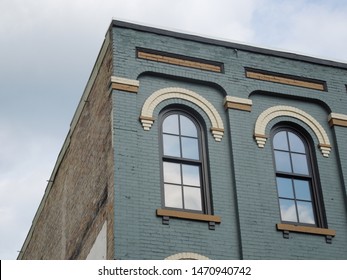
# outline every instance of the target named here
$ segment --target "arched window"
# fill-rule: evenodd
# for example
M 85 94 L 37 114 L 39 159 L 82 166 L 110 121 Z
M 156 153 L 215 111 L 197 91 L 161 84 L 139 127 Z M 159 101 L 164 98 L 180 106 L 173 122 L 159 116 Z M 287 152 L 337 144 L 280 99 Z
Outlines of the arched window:
M 162 173 L 163 203 L 164 208 L 172 208 L 177 210 L 192 211 L 203 213 L 210 213 L 210 207 L 208 189 L 208 179 L 206 165 L 206 159 L 204 135 L 204 130 L 200 121 L 191 114 L 181 109 L 165 110 L 161 115 L 161 141 Z
M 322 201 L 319 189 L 319 185 L 315 165 L 316 162 L 311 151 L 311 145 L 307 138 L 295 128 L 287 126 L 282 126 L 275 129 L 272 134 L 272 143 L 275 166 L 276 180 L 280 212 L 282 222 L 287 223 L 306 225 L 320 227 L 325 227 Z

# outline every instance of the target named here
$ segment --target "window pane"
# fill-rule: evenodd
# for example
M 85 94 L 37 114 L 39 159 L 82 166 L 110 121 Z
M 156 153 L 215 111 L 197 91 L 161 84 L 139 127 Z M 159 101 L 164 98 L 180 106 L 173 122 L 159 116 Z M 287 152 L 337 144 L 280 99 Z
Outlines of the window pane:
M 163 164 L 164 174 L 164 182 L 166 183 L 170 183 L 181 184 L 181 175 L 180 164 L 172 163 L 168 162 L 164 162 Z
M 305 153 L 305 148 L 304 144 L 300 138 L 296 135 L 293 133 L 289 132 L 288 134 L 289 138 L 290 150 L 294 152 Z
M 198 160 L 199 158 L 199 149 L 198 140 L 199 139 L 182 137 L 181 139 L 182 143 L 182 157 L 185 158 Z
M 200 186 L 200 170 L 199 166 L 187 165 L 182 165 L 183 180 L 183 184 L 186 185 L 196 186 Z
M 305 200 L 311 201 L 310 187 L 308 181 L 300 180 L 294 180 L 294 184 L 296 199 Z
M 197 129 L 194 123 L 188 118 L 182 115 L 180 116 L 181 134 L 181 135 L 186 136 L 197 137 Z
M 309 174 L 308 169 L 307 160 L 306 155 L 292 153 L 291 156 L 292 156 L 293 172 L 296 173 L 300 174 L 304 174 L 308 175 Z
M 164 187 L 165 205 L 166 207 L 183 208 L 182 201 L 182 193 L 181 186 L 165 184 Z
M 163 145 L 164 155 L 177 157 L 181 157 L 180 151 L 179 136 L 165 135 L 164 133 L 163 138 Z
M 278 193 L 279 197 L 286 198 L 294 198 L 294 196 L 292 184 L 292 180 L 291 179 L 276 177 Z
M 276 169 L 277 171 L 288 172 L 292 173 L 291 167 L 289 153 L 287 152 L 275 151 L 275 157 Z
M 304 223 L 315 224 L 314 216 L 313 211 L 312 203 L 310 202 L 297 201 L 298 212 L 299 216 L 299 222 Z
M 164 133 L 169 133 L 178 135 L 179 133 L 178 119 L 178 115 L 176 113 L 175 115 L 171 115 L 165 118 L 165 119 L 163 122 L 163 128 L 162 128 Z
M 201 211 L 202 209 L 201 197 L 201 193 L 200 188 L 188 187 L 184 187 L 184 203 L 185 209 L 196 210 Z
M 284 150 L 288 151 L 288 145 L 287 136 L 285 131 L 281 131 L 276 134 L 273 139 L 273 143 L 274 149 Z
M 296 209 L 295 205 L 294 200 L 283 199 L 279 199 L 280 205 L 281 217 L 282 221 L 284 221 L 297 222 Z

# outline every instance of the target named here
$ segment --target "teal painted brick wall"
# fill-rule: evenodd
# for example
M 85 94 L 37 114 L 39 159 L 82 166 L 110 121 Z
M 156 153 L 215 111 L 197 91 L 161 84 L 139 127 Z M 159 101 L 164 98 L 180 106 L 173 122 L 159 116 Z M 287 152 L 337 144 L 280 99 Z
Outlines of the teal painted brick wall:
M 346 144 L 347 128 L 339 127 L 329 128 L 328 117 L 330 112 L 346 114 L 347 101 L 345 85 L 346 70 L 235 49 L 130 29 L 113 27 L 114 75 L 140 81 L 140 86 L 137 94 L 113 90 L 113 132 L 115 171 L 115 259 L 161 259 L 180 252 L 192 252 L 216 259 L 347 259 L 346 180 L 347 174 L 347 149 Z M 155 210 L 161 206 L 160 165 L 158 130 L 158 120 L 149 131 L 144 131 L 139 120 L 143 103 L 155 91 L 169 87 L 179 87 L 191 90 L 204 97 L 215 106 L 223 120 L 225 132 L 222 142 L 216 142 L 207 130 L 211 187 L 215 215 L 222 216 L 222 223 L 216 226 L 216 230 L 209 230 L 207 223 L 172 218 L 169 225 L 163 225 L 161 218 L 155 215 Z M 338 231 L 331 244 L 327 244 L 324 237 L 307 234 L 290 233 L 290 239 L 284 239 L 282 233 L 276 230 L 275 226 L 280 220 L 270 139 L 263 150 L 258 147 L 253 138 L 255 121 L 261 112 L 274 105 L 293 106 L 305 111 L 318 120 L 327 133 L 332 144 L 332 151 L 329 158 L 324 158 L 317 147 L 315 151 L 329 228 Z M 216 73 L 139 59 L 136 58 L 136 46 L 215 61 L 224 62 L 225 73 Z M 249 67 L 327 81 L 328 88 L 326 92 L 245 78 L 245 67 Z M 225 95 L 252 99 L 253 103 L 251 112 L 223 109 L 223 100 Z M 162 109 L 171 104 L 178 103 L 191 107 L 205 120 L 208 129 L 210 126 L 208 117 L 198 106 L 187 101 L 172 99 L 159 104 L 153 114 L 156 119 Z M 281 117 L 275 119 L 268 124 L 266 134 L 278 121 L 291 121 L 300 125 L 310 134 L 317 145 L 316 137 L 310 128 L 299 120 Z
M 257 116 L 265 109 L 279 104 L 297 107 L 309 113 L 321 123 L 331 139 L 333 139 L 333 135 L 326 121 L 326 111 L 317 104 L 258 94 L 251 96 L 254 104 L 245 126 L 240 125 L 240 121 L 246 119 L 234 110 L 231 124 L 233 148 L 234 161 L 236 172 L 236 185 L 238 197 L 238 206 L 240 214 L 240 224 L 242 235 L 242 250 L 244 259 L 315 259 L 346 258 L 346 251 L 342 248 L 346 248 L 346 211 L 342 185 L 338 173 L 338 162 L 334 148 L 329 158 L 324 158 L 317 147 L 318 143 L 316 138 L 311 129 L 300 121 L 286 117 L 275 118 L 267 127 L 266 135 L 270 135 L 270 130 L 277 122 L 288 121 L 299 124 L 310 133 L 315 142 L 315 151 L 329 228 L 335 229 L 338 233 L 331 244 L 326 244 L 324 237 L 318 236 L 290 233 L 290 240 L 283 239 L 281 232 L 276 231 L 275 224 L 280 222 L 275 181 L 274 170 L 270 140 L 268 140 L 264 149 L 258 148 L 251 136 Z
M 208 229 L 208 224 L 204 222 L 170 219 L 170 225 L 163 225 L 161 218 L 156 216 L 155 210 L 161 207 L 161 194 L 158 131 L 158 124 L 156 120 L 150 131 L 144 131 L 138 119 L 145 99 L 151 93 L 163 87 L 184 87 L 199 93 L 206 98 L 211 94 L 215 98 L 209 98 L 211 102 L 223 112 L 223 95 L 215 89 L 205 86 L 190 84 L 178 81 L 143 75 L 140 79 L 141 86 L 138 94 L 115 92 L 113 96 L 114 104 L 114 119 L 120 119 L 119 123 L 115 120 L 114 127 L 115 157 L 115 205 L 116 213 L 115 232 L 116 230 L 115 245 L 116 258 L 121 259 L 153 259 L 162 259 L 174 254 L 182 252 L 193 252 L 215 259 L 240 259 L 236 213 L 234 199 L 234 192 L 231 187 L 233 178 L 230 168 L 231 164 L 229 157 L 224 160 L 219 160 L 225 153 L 230 154 L 230 145 L 229 136 L 225 135 L 221 143 L 216 142 L 208 130 L 207 138 L 210 163 L 210 181 L 214 204 L 214 214 L 222 216 L 222 222 L 214 231 Z M 172 99 L 161 103 L 156 109 L 154 115 L 158 116 L 159 112 L 168 105 L 177 103 L 189 106 L 203 117 L 208 127 L 210 121 L 202 110 L 194 104 L 187 101 Z M 125 113 L 132 124 L 128 129 L 122 128 Z M 222 121 L 227 122 L 225 113 Z M 132 107 L 131 113 L 127 112 Z

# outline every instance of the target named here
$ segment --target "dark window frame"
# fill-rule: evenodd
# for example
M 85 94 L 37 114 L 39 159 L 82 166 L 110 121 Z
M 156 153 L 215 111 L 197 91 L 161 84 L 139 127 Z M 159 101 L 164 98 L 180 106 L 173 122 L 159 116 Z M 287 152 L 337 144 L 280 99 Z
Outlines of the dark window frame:
M 288 178 L 294 180 L 302 180 L 309 181 L 311 186 L 310 189 L 314 215 L 315 220 L 315 224 L 307 223 L 295 222 L 284 220 L 283 221 L 280 213 L 282 223 L 286 224 L 290 224 L 300 226 L 304 226 L 322 228 L 327 228 L 327 222 L 325 213 L 323 200 L 320 182 L 316 157 L 314 150 L 314 144 L 312 139 L 306 131 L 298 125 L 290 123 L 281 123 L 276 125 L 271 131 L 271 144 L 273 159 L 273 163 L 276 181 L 276 189 L 279 207 L 279 211 L 281 212 L 280 203 L 280 197 L 277 188 L 277 178 Z M 281 131 L 285 131 L 287 132 L 286 136 L 288 137 L 288 132 L 293 133 L 300 138 L 305 147 L 305 153 L 308 166 L 308 175 L 291 172 L 278 171 L 276 168 L 276 164 L 274 142 L 274 136 Z M 295 202 L 296 201 L 296 197 L 294 197 Z M 297 212 L 297 205 L 296 210 Z
M 210 215 L 213 215 L 212 200 L 210 189 L 209 169 L 208 162 L 206 131 L 206 126 L 204 121 L 201 116 L 192 109 L 187 106 L 175 104 L 167 107 L 162 110 L 159 115 L 159 140 L 160 158 L 161 190 L 162 208 L 170 210 L 194 213 Z M 191 165 L 200 167 L 201 193 L 201 199 L 202 211 L 182 208 L 178 208 L 165 206 L 164 171 L 164 162 L 168 162 Z M 179 157 L 164 155 L 164 145 L 163 134 L 163 124 L 165 119 L 169 116 L 176 114 L 182 115 L 189 118 L 196 126 L 198 133 L 198 140 L 199 160 L 190 159 Z M 183 193 L 182 195 L 182 200 L 184 200 Z M 183 189 L 183 184 L 181 184 L 181 185 Z

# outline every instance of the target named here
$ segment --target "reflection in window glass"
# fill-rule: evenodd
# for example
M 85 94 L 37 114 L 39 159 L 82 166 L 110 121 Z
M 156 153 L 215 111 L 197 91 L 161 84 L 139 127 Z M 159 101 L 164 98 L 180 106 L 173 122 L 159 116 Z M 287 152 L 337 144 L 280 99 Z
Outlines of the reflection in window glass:
M 183 180 L 183 184 L 186 185 L 196 186 L 200 186 L 200 171 L 198 166 L 188 165 L 184 165 L 182 166 Z
M 314 224 L 315 224 L 314 216 L 313 211 L 312 204 L 311 202 L 299 201 L 297 203 L 299 219 L 299 222 L 303 223 Z
M 164 155 L 176 157 L 180 157 L 181 156 L 180 151 L 180 145 L 179 138 L 178 136 L 168 135 L 163 135 L 163 143 Z
M 288 144 L 287 135 L 285 131 L 281 131 L 276 134 L 273 139 L 273 145 L 275 149 L 288 151 Z
M 164 162 L 163 164 L 164 174 L 164 182 L 169 183 L 181 184 L 181 173 L 180 164 L 172 163 L 168 162 Z
M 181 138 L 182 144 L 182 156 L 183 158 L 199 160 L 199 152 L 198 139 L 192 138 L 183 137 Z
M 277 180 L 277 185 L 278 193 L 279 197 L 286 198 L 294 198 L 294 194 L 292 185 L 292 181 L 291 179 L 283 178 L 278 177 L 276 180 Z
M 275 156 L 276 170 L 279 171 L 285 172 L 289 172 L 293 171 L 291 169 L 290 155 L 288 152 L 276 151 L 275 152 Z
M 197 132 L 197 128 L 193 121 L 187 117 L 182 115 L 173 114 L 166 117 L 163 123 L 163 152 L 165 156 L 180 157 L 190 159 L 199 160 L 200 156 L 199 143 L 199 138 Z
M 180 117 L 181 131 L 181 135 L 186 136 L 197 137 L 197 129 L 194 123 L 188 118 L 182 115 Z
M 311 199 L 310 186 L 308 181 L 300 180 L 294 180 L 295 194 L 295 195 L 297 199 L 311 201 Z
M 205 211 L 203 187 L 201 141 L 201 132 L 200 127 L 194 119 L 189 117 L 188 114 L 179 111 L 168 115 L 163 119 L 162 126 L 162 142 L 163 164 L 163 175 L 164 203 L 165 207 L 203 212 Z
M 175 134 L 178 135 L 179 133 L 178 115 L 174 114 L 176 115 L 171 115 L 165 118 L 165 119 L 163 122 L 163 133 Z
M 165 205 L 166 207 L 181 208 L 183 207 L 182 202 L 182 193 L 181 186 L 165 184 L 164 187 Z
M 291 156 L 292 157 L 293 173 L 302 174 L 306 174 L 306 175 L 310 174 L 308 172 L 307 160 L 306 155 L 292 153 Z
M 290 146 L 290 149 L 292 152 L 305 153 L 305 148 L 304 144 L 300 138 L 296 135 L 293 133 L 289 132 L 288 134 Z
M 185 209 L 195 210 L 200 211 L 202 210 L 201 199 L 201 195 L 200 188 L 190 187 L 184 187 L 184 199 Z
M 293 130 L 289 129 L 282 129 L 273 135 L 273 147 L 276 170 L 276 184 L 278 195 L 280 209 L 281 221 L 288 222 L 314 225 L 317 224 L 315 214 L 315 207 L 312 195 L 312 177 L 310 168 L 309 151 L 307 147 L 307 143 Z
M 297 221 L 296 209 L 294 200 L 280 199 L 279 200 L 280 204 L 280 208 L 281 216 L 282 221 L 294 222 L 298 222 Z

